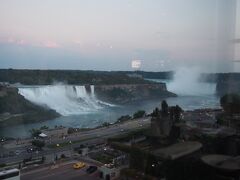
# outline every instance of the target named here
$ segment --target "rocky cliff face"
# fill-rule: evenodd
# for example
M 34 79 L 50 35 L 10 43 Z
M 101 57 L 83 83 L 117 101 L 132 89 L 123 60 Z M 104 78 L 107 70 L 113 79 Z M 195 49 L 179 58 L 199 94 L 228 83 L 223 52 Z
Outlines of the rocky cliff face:
M 217 82 L 216 91 L 219 96 L 222 96 L 228 93 L 235 93 L 240 94 L 240 80 L 233 79 L 231 78 L 227 78 L 229 79 L 219 80 Z
M 110 85 L 105 85 L 95 86 L 95 93 L 99 99 L 109 102 L 120 104 L 128 103 L 133 101 L 142 100 L 161 98 L 171 97 L 175 97 L 177 95 L 173 93 L 172 93 L 167 90 L 166 85 L 165 83 L 159 83 L 157 84 L 134 84 L 128 85 L 130 84 Z
M 0 85 L 0 126 L 14 125 L 16 124 L 27 123 L 38 122 L 44 120 L 52 119 L 57 117 L 60 115 L 54 111 L 31 103 L 18 93 L 18 89 L 16 88 L 4 85 Z
M 218 82 L 216 88 L 217 94 L 221 96 L 222 96 L 229 93 L 235 93 L 240 94 L 240 82 Z

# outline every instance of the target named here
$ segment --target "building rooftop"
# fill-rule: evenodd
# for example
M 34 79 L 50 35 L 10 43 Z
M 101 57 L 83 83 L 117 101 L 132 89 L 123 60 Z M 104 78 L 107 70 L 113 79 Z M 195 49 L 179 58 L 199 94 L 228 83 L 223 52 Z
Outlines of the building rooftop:
M 174 160 L 178 158 L 182 157 L 186 155 L 188 155 L 199 150 L 202 146 L 202 144 L 196 141 L 190 141 L 186 142 L 182 142 L 174 144 L 164 148 L 158 149 L 153 151 L 154 154 L 159 157 L 165 159 Z
M 224 155 L 214 154 L 212 155 L 207 155 L 202 157 L 201 160 L 206 164 L 215 168 L 224 170 L 229 171 L 231 171 L 240 170 L 240 157 L 235 157 Z

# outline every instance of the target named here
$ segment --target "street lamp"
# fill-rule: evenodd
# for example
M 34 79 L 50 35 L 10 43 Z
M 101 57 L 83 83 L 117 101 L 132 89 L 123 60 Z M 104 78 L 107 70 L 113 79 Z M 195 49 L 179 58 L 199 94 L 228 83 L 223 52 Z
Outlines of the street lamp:
M 55 161 L 57 160 L 56 148 L 54 151 L 54 163 L 55 165 Z M 60 145 L 58 144 L 56 144 L 56 147 L 60 147 Z
M 72 141 L 71 140 L 69 141 L 70 147 L 70 157 L 72 157 Z

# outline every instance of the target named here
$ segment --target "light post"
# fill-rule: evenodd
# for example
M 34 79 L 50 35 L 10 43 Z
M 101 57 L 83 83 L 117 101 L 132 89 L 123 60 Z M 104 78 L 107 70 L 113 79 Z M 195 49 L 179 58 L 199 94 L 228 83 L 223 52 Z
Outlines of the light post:
M 33 148 L 30 149 L 31 153 L 31 158 L 32 160 Z
M 72 141 L 71 140 L 69 141 L 70 147 L 70 157 L 72 157 Z
M 54 151 L 54 164 L 55 164 L 57 159 L 56 148 L 60 146 L 59 144 L 56 144 L 56 147 Z
M 1 142 L 2 147 L 4 143 L 4 139 L 2 137 Z

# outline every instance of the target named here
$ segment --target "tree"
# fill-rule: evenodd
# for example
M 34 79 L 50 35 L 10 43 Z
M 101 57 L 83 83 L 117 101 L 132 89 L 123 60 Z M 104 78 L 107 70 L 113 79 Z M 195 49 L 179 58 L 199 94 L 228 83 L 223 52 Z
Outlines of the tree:
M 143 117 L 144 116 L 146 112 L 144 110 L 140 110 L 136 112 L 135 112 L 133 116 L 134 119 Z
M 240 113 L 240 95 L 236 94 L 227 94 L 223 96 L 222 96 L 220 100 L 221 107 L 223 108 L 226 113 L 230 113 L 231 114 L 236 113 Z
M 181 117 L 181 112 L 182 114 L 183 110 L 180 106 L 176 105 L 177 106 L 173 106 L 169 108 L 170 115 L 170 119 L 174 122 L 179 122 Z
M 119 122 L 123 122 L 131 119 L 132 117 L 129 115 L 125 115 L 123 116 L 122 116 L 119 118 L 118 119 Z
M 176 104 L 175 111 L 175 121 L 178 122 L 180 121 L 181 114 L 183 111 L 181 107 L 177 105 Z
M 32 145 L 38 147 L 40 149 L 41 149 L 45 146 L 45 142 L 40 140 L 33 140 L 32 143 Z
M 156 107 L 155 110 L 154 109 L 151 115 L 153 117 L 159 117 L 160 113 L 159 109 Z
M 168 114 L 168 105 L 166 101 L 164 100 L 163 100 L 161 105 L 162 109 L 162 114 L 163 116 L 167 116 Z
M 41 130 L 37 129 L 34 129 L 34 128 L 30 130 L 31 136 L 34 137 L 38 137 L 39 134 L 41 134 Z
M 67 133 L 70 134 L 75 133 L 77 131 L 73 128 L 69 127 Z
M 109 127 L 111 124 L 109 122 L 105 122 L 101 125 L 104 127 Z
M 49 129 L 49 127 L 45 125 L 41 127 L 40 126 L 40 130 L 45 130 Z

